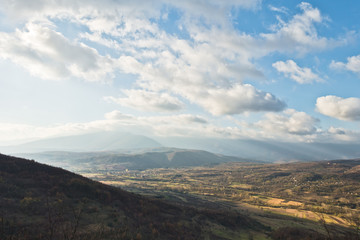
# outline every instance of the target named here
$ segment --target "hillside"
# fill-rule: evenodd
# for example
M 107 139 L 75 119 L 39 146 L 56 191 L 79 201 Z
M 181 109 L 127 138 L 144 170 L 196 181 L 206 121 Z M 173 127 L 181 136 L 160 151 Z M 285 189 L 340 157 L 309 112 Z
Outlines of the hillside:
M 190 207 L 183 207 L 166 203 L 158 200 L 153 200 L 93 181 L 62 169 L 53 167 L 28 160 L 8 156 L 0 154 L 0 221 L 0 239 L 20 239 L 24 240 L 31 239 L 234 239 L 234 236 L 254 236 L 258 235 L 265 236 L 269 229 L 265 228 L 255 220 L 233 211 L 207 210 L 196 210 Z
M 226 156 L 198 150 L 191 150 L 167 148 L 160 148 L 150 152 L 145 152 L 130 154 L 126 154 L 114 152 L 47 152 L 28 154 L 17 154 L 17 156 L 24 157 L 55 166 L 61 167 L 70 170 L 79 172 L 90 171 L 118 171 L 127 169 L 130 170 L 141 170 L 155 168 L 170 168 L 183 167 L 206 166 L 228 162 L 248 162 L 249 160 L 237 157 Z

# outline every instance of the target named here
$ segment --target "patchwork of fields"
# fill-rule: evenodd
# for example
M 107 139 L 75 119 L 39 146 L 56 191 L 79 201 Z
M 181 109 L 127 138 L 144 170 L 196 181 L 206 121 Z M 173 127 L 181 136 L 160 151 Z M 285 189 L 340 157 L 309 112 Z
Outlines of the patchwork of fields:
M 86 177 L 138 193 L 158 198 L 170 200 L 185 205 L 194 205 L 200 208 L 224 208 L 243 212 L 253 217 L 263 224 L 274 229 L 284 226 L 303 227 L 317 231 L 330 236 L 345 233 L 347 228 L 358 230 L 359 224 L 360 209 L 359 168 L 360 160 L 339 161 L 305 163 L 273 164 L 229 163 L 211 167 L 183 168 L 173 169 L 152 169 L 141 171 L 125 171 L 101 173 L 82 173 Z

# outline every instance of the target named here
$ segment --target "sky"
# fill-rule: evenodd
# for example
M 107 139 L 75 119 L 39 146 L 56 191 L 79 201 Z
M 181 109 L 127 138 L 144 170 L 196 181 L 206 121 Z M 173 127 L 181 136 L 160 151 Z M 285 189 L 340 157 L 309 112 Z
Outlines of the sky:
M 218 1 L 212 0 L 155 1 L 141 0 L 128 1 L 106 0 L 99 1 L 93 0 L 0 0 L 0 144 L 5 145 L 45 138 L 103 131 L 120 131 L 156 137 L 173 137 L 272 140 L 294 142 L 354 143 L 360 141 L 360 2 L 356 0 L 339 1 L 239 0 Z

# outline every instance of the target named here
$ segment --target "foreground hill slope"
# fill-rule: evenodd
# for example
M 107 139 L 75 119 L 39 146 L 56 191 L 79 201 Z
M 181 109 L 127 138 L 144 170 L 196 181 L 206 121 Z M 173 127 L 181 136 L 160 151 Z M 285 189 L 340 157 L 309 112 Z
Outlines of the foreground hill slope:
M 12 157 L 0 154 L 0 239 L 235 239 L 235 236 L 249 236 L 255 234 L 263 234 L 269 230 L 254 220 L 236 212 L 228 212 L 212 210 L 196 210 L 192 208 L 169 204 L 157 200 L 153 200 L 93 181 L 62 169 L 19 158 Z

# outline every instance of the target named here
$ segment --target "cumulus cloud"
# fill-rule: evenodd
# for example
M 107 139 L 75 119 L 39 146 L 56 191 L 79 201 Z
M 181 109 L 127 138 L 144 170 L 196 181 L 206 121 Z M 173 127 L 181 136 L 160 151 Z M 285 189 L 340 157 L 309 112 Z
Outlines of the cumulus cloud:
M 148 89 L 152 91 L 169 91 L 181 96 L 198 105 L 215 115 L 230 114 L 239 114 L 244 112 L 271 111 L 280 111 L 287 105 L 270 93 L 261 91 L 248 84 L 242 84 L 235 81 L 242 78 L 242 68 L 236 70 L 230 67 L 226 64 L 226 60 L 221 60 L 221 49 L 214 49 L 210 50 L 207 43 L 192 46 L 186 41 L 178 40 L 174 40 L 171 51 L 165 50 L 159 53 L 159 57 L 155 58 L 155 62 L 148 62 L 145 64 L 133 57 L 128 56 L 119 58 L 119 68 L 128 73 L 134 74 L 139 76 L 137 83 L 144 89 Z M 178 59 L 176 55 L 182 56 Z
M 338 128 L 331 126 L 328 130 L 329 133 L 338 135 L 342 135 L 346 134 L 346 130 L 343 128 Z
M 360 98 L 342 98 L 337 96 L 329 95 L 327 96 L 319 97 L 316 103 L 316 107 L 317 111 L 318 111 L 324 115 L 328 116 L 342 120 L 351 121 L 360 121 Z
M 345 128 L 339 127 L 330 126 L 328 129 L 318 131 L 315 139 L 317 142 L 334 143 L 357 142 L 360 141 L 360 132 L 358 131 L 350 130 Z
M 318 120 L 310 116 L 304 112 L 299 112 L 292 109 L 287 109 L 282 113 L 278 114 L 274 113 L 267 113 L 264 120 L 260 120 L 254 125 L 264 130 L 269 133 L 276 134 L 283 133 L 295 135 L 311 135 L 316 133 L 317 129 L 316 125 L 318 122 Z
M 117 104 L 128 107 L 146 111 L 157 111 L 164 112 L 177 111 L 182 109 L 184 105 L 180 100 L 174 97 L 167 93 L 161 93 L 151 92 L 143 90 L 122 90 L 126 97 L 120 98 L 109 97 L 105 97 L 106 100 L 117 103 Z
M 278 61 L 272 64 L 272 65 L 277 71 L 282 73 L 287 77 L 301 84 L 305 84 L 315 82 L 313 81 L 319 82 L 323 81 L 317 74 L 313 73 L 311 69 L 309 68 L 302 68 L 297 65 L 293 60 L 287 60 L 286 62 L 280 61 Z
M 138 75 L 137 83 L 143 90 L 130 91 L 132 99 L 127 102 L 123 98 L 118 101 L 119 104 L 134 105 L 136 99 L 140 98 L 148 101 L 144 96 L 137 96 L 149 91 L 156 92 L 167 91 L 179 95 L 193 103 L 200 105 L 207 111 L 215 115 L 232 114 L 240 114 L 244 112 L 275 111 L 280 111 L 285 108 L 286 104 L 282 101 L 270 93 L 261 91 L 249 84 L 235 83 L 231 81 L 240 78 L 241 71 L 235 70 L 226 65 L 225 61 L 220 59 L 221 52 L 220 49 L 208 50 L 208 44 L 199 44 L 195 46 L 191 46 L 188 42 L 180 40 L 173 40 L 172 51 L 166 50 L 158 52 L 159 56 L 150 62 L 142 63 L 141 60 L 130 56 L 123 56 L 118 60 L 119 69 L 127 73 Z M 178 106 L 180 105 L 176 100 L 171 100 L 172 106 Z M 144 107 L 142 103 L 137 107 Z M 176 58 L 177 54 L 182 57 Z M 219 58 L 215 57 L 219 53 Z
M 1 57 L 12 61 L 26 68 L 31 74 L 44 79 L 60 79 L 75 76 L 90 81 L 106 81 L 109 76 L 112 75 L 112 61 L 110 57 L 102 56 L 94 49 L 80 43 L 72 43 L 61 34 L 42 24 L 28 23 L 22 31 L 18 29 L 13 33 L 0 33 L 0 45 Z
M 210 89 L 207 91 L 201 92 L 199 95 L 191 93 L 187 93 L 190 100 L 196 101 L 202 106 L 210 112 L 215 115 L 228 115 L 237 114 L 245 112 L 275 111 L 279 111 L 283 110 L 287 106 L 284 102 L 278 99 L 270 93 L 263 92 L 258 90 L 249 84 L 239 84 L 227 89 Z
M 122 113 L 116 110 L 106 114 L 106 118 L 111 119 L 113 124 L 118 128 L 122 126 L 128 131 L 130 130 L 136 133 L 141 134 L 147 133 L 151 135 L 160 136 L 179 136 L 196 137 L 200 136 L 207 137 L 223 137 L 223 134 L 227 134 L 234 137 L 237 132 L 231 133 L 224 133 L 226 128 L 209 123 L 207 119 L 200 115 L 184 114 L 180 114 L 156 116 L 136 116 Z M 223 128 L 223 131 L 218 130 Z
M 132 123 L 136 122 L 137 129 L 139 125 L 143 129 L 148 132 L 152 135 L 170 137 L 168 136 L 185 137 L 198 137 L 200 136 L 206 138 L 206 137 L 215 138 L 238 138 L 244 135 L 243 131 L 237 127 L 233 127 L 221 126 L 217 124 L 213 123 L 201 115 L 183 114 L 177 115 L 160 116 L 140 117 L 135 117 L 131 120 L 120 121 L 125 124 Z
M 330 68 L 337 69 L 341 69 L 351 71 L 355 73 L 360 74 L 360 55 L 356 55 L 358 56 L 352 56 L 347 58 L 347 62 L 346 63 L 340 62 L 332 61 L 330 65 Z

